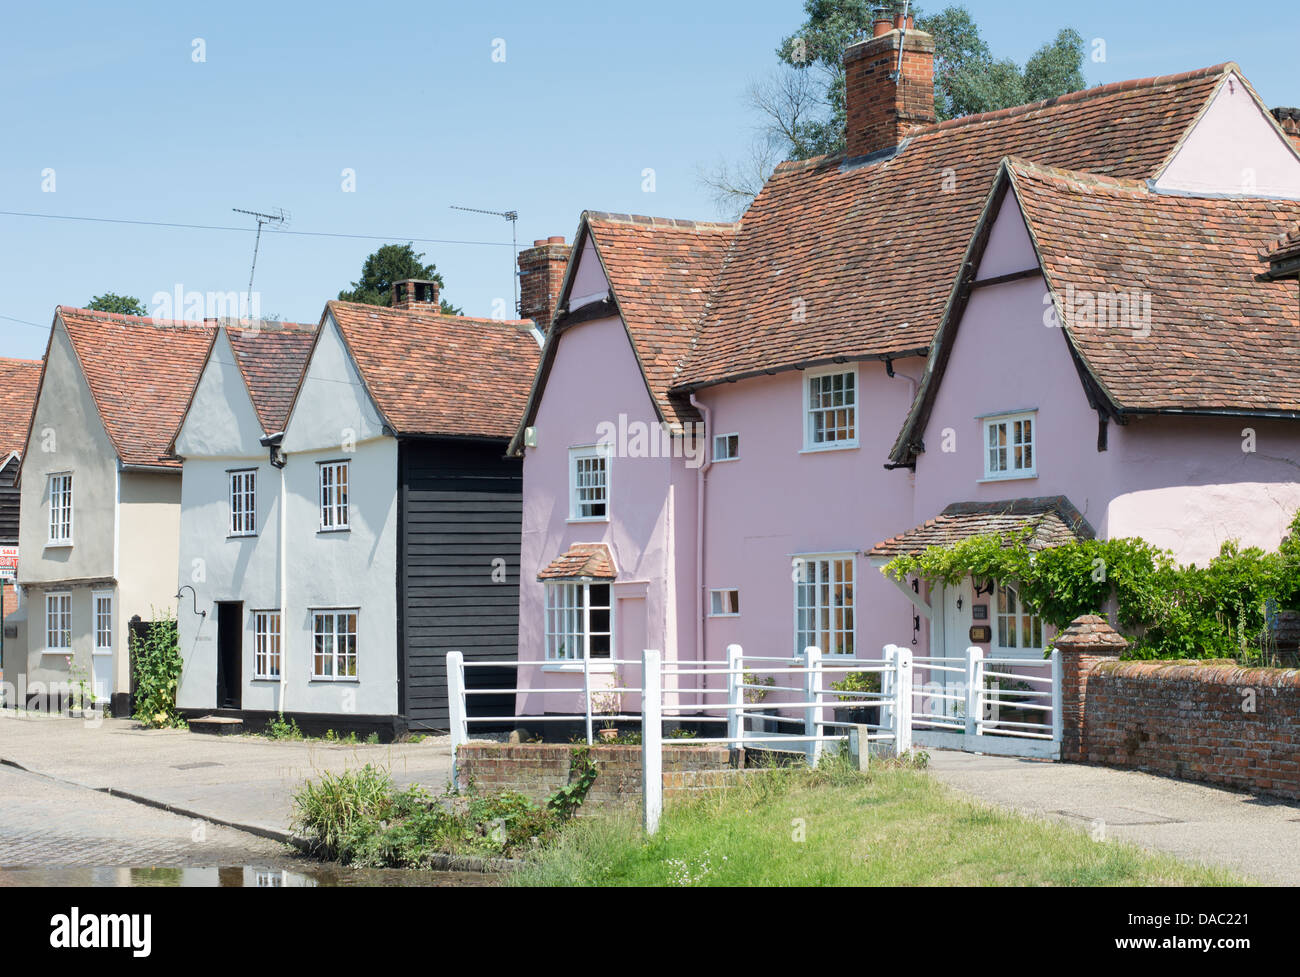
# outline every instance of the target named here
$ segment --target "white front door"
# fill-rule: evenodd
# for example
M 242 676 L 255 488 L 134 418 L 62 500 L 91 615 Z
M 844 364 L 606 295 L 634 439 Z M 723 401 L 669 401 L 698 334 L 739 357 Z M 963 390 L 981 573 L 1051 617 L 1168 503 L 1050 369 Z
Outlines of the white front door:
M 950 696 L 965 696 L 965 651 L 970 646 L 969 633 L 973 621 L 972 606 L 973 598 L 971 582 L 968 577 L 955 584 L 946 585 L 944 589 L 944 642 L 942 651 L 936 650 L 933 654 L 949 659 L 944 664 L 959 671 L 942 671 L 944 692 Z M 959 703 L 952 699 L 946 699 L 944 713 L 956 717 L 964 708 L 964 703 Z

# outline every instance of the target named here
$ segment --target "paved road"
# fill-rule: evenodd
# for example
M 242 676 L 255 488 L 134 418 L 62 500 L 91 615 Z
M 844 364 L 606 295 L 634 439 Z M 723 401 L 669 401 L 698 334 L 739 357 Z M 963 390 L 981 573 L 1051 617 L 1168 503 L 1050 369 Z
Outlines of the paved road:
M 934 776 L 953 787 L 987 801 L 1032 815 L 1062 820 L 1104 837 L 1120 839 L 1191 861 L 1226 866 L 1251 879 L 1282 885 L 1300 885 L 1300 806 L 1133 771 L 936 750 L 931 752 L 930 769 Z
M 218 866 L 281 862 L 287 852 L 282 844 L 228 828 L 185 817 L 8 767 L 0 767 L 0 868 L 49 868 L 53 866 Z
M 419 743 L 383 745 L 350 745 L 315 742 L 278 742 L 255 736 L 210 736 L 179 730 L 142 730 L 133 721 L 108 719 L 91 726 L 81 720 L 0 710 L 0 761 L 78 786 L 120 793 L 280 839 L 289 836 L 293 795 L 302 783 L 327 771 L 338 772 L 370 763 L 387 767 L 397 784 L 419 783 L 439 792 L 448 781 L 452 754 L 448 737 L 430 737 Z

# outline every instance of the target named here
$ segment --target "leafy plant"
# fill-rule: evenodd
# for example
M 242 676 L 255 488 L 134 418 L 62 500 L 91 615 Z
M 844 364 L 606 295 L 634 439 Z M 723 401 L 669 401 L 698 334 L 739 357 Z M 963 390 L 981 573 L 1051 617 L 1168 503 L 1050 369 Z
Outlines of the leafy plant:
M 746 671 L 742 674 L 743 683 L 746 687 L 744 691 L 744 701 L 748 704 L 758 704 L 767 699 L 771 688 L 775 686 L 776 682 L 775 678 L 770 675 L 760 678 L 755 673 Z M 762 688 L 751 688 L 751 686 L 762 686 Z
M 179 650 L 176 620 L 168 611 L 162 617 L 155 620 L 142 637 L 132 636 L 132 653 L 136 685 L 134 718 L 147 728 L 181 727 L 185 725 L 177 710 L 176 696 L 183 663 Z
M 267 725 L 266 735 L 274 740 L 302 740 L 304 736 L 296 721 L 292 718 L 286 719 L 282 713 Z
M 592 757 L 590 747 L 583 745 L 572 750 L 569 782 L 555 791 L 546 802 L 547 809 L 557 816 L 561 822 L 569 820 L 581 806 L 597 776 L 597 767 Z
M 879 693 L 881 689 L 880 675 L 876 672 L 858 671 L 846 673 L 841 680 L 830 683 L 830 688 L 835 691 L 846 693 Z M 865 702 L 860 695 L 845 694 L 837 697 L 840 701 L 851 702 Z

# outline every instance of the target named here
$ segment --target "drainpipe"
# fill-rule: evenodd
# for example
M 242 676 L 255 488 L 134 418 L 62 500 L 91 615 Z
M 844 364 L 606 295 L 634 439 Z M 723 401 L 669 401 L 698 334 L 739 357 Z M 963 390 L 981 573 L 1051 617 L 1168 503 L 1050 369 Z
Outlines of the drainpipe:
M 704 661 L 704 607 L 706 586 L 703 573 L 705 552 L 704 531 L 704 523 L 706 476 L 712 464 L 711 452 L 708 440 L 711 430 L 711 410 L 697 400 L 696 395 L 692 392 L 689 399 L 691 404 L 703 417 L 705 439 L 704 443 L 705 461 L 697 470 L 696 564 L 697 594 L 696 611 L 697 661 Z
M 286 457 L 280 449 L 284 432 L 278 432 L 261 439 L 262 446 L 268 448 L 270 465 L 279 471 L 279 486 L 278 509 L 279 519 L 278 538 L 277 604 L 280 615 L 280 640 L 281 668 L 279 713 L 284 715 L 287 691 L 289 632 L 287 610 L 284 605 L 287 591 L 287 547 L 287 513 L 285 485 L 285 471 Z

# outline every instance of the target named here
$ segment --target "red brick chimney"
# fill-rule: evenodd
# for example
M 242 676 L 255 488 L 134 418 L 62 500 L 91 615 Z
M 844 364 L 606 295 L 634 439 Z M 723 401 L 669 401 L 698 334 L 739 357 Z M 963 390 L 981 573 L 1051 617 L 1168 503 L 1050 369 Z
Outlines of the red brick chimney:
M 409 279 L 392 283 L 391 307 L 395 309 L 417 311 L 426 311 L 436 313 L 440 311 L 439 288 L 437 282 L 422 280 Z
M 1273 108 L 1272 113 L 1281 127 L 1297 150 L 1300 151 L 1300 108 L 1290 107 Z
M 846 77 L 846 152 L 850 158 L 895 148 L 916 129 L 936 121 L 934 106 L 934 42 L 931 35 L 913 28 L 900 15 L 892 29 L 879 33 L 884 25 L 876 24 L 877 35 L 851 45 L 844 53 Z M 898 67 L 902 48 L 901 71 Z
M 533 247 L 520 252 L 518 259 L 520 278 L 520 317 L 530 319 L 544 332 L 549 330 L 558 301 L 571 249 L 562 236 L 552 236 L 544 240 L 535 240 Z

